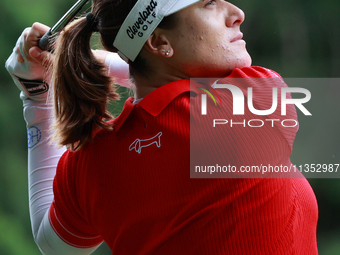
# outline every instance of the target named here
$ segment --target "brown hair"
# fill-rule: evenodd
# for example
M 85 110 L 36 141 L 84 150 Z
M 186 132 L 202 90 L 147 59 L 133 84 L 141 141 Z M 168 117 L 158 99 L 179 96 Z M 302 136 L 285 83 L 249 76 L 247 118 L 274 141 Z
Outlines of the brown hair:
M 53 128 L 55 132 L 52 139 L 62 145 L 71 146 L 72 150 L 80 149 L 92 140 L 93 130 L 96 128 L 103 128 L 107 130 L 112 130 L 112 125 L 106 121 L 113 118 L 107 108 L 110 99 L 117 100 L 119 97 L 111 83 L 113 78 L 108 77 L 106 67 L 96 59 L 90 47 L 90 41 L 93 31 L 93 27 L 87 22 L 85 16 L 74 21 L 67 26 L 56 41 L 55 57 L 52 80 L 54 88 L 55 121 Z M 137 0 L 94 0 L 91 12 L 95 18 L 95 22 L 98 30 L 101 36 L 101 42 L 105 49 L 112 52 L 117 52 L 117 50 L 113 45 L 116 36 L 124 20 Z M 139 55 L 134 62 L 130 62 L 130 74 L 137 73 L 143 75 L 149 69 L 145 66 L 145 62 Z M 166 28 L 173 28 L 176 22 L 172 15 L 164 19 L 159 26 Z

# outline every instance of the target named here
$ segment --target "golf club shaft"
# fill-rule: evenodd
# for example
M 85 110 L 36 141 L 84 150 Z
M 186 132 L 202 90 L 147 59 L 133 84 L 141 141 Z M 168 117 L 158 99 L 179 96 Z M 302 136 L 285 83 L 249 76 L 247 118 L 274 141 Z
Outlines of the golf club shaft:
M 49 48 L 49 44 L 51 36 L 52 36 L 59 32 L 76 16 L 83 7 L 89 0 L 78 0 L 64 15 L 47 33 L 45 33 L 43 37 L 39 40 L 39 46 L 42 50 L 46 50 Z

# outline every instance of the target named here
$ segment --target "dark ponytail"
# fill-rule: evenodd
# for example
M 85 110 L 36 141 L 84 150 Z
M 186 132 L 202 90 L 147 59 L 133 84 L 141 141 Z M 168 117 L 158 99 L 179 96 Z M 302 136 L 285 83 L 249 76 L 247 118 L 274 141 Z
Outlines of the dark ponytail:
M 53 66 L 54 101 L 55 107 L 55 119 L 53 140 L 57 140 L 62 145 L 68 145 L 74 150 L 81 148 L 92 140 L 93 130 L 96 128 L 103 128 L 111 131 L 112 127 L 106 120 L 113 118 L 107 108 L 109 99 L 118 100 L 119 96 L 111 85 L 112 80 L 107 74 L 107 70 L 103 63 L 99 62 L 94 56 L 90 47 L 90 41 L 93 30 L 93 26 L 84 17 L 76 20 L 66 27 L 56 41 L 55 58 Z
M 93 0 L 91 15 L 86 18 L 79 18 L 66 27 L 57 40 L 55 53 L 56 57 L 53 66 L 53 75 L 55 110 L 55 119 L 53 140 L 57 141 L 62 145 L 68 145 L 75 149 L 83 148 L 92 139 L 93 129 L 100 127 L 111 131 L 112 127 L 106 120 L 112 118 L 111 114 L 107 111 L 107 106 L 109 99 L 117 100 L 119 96 L 110 84 L 113 78 L 108 77 L 106 67 L 95 58 L 90 48 L 90 39 L 93 31 L 98 31 L 101 36 L 101 41 L 104 48 L 109 51 L 114 52 L 118 50 L 112 45 L 120 28 L 126 17 L 137 0 Z M 130 62 L 130 71 L 131 75 L 137 74 L 143 76 L 148 76 L 148 70 L 147 61 L 143 59 L 139 55 L 134 62 Z M 165 29 L 171 29 L 177 24 L 176 13 L 163 19 L 159 26 Z

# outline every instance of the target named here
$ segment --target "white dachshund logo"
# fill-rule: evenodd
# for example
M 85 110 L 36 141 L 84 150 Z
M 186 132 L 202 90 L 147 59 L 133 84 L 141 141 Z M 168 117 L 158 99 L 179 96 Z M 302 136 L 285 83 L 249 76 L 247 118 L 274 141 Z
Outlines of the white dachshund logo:
M 143 139 L 136 139 L 131 145 L 130 144 L 129 151 L 135 150 L 138 154 L 139 153 L 140 155 L 142 148 L 147 147 L 153 144 L 157 144 L 156 145 L 159 149 L 161 146 L 161 142 L 160 137 L 162 136 L 162 132 L 159 132 L 158 134 L 153 137 L 149 139 L 141 140 Z

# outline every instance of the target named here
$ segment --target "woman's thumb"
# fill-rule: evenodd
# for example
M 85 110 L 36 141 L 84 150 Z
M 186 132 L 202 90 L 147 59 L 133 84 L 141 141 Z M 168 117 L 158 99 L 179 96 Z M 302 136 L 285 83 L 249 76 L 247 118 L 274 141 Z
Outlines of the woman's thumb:
M 38 63 L 45 67 L 49 67 L 52 63 L 53 59 L 53 55 L 50 52 L 41 50 L 39 47 L 35 46 L 31 48 L 30 47 L 29 53 L 30 57 L 36 61 Z

